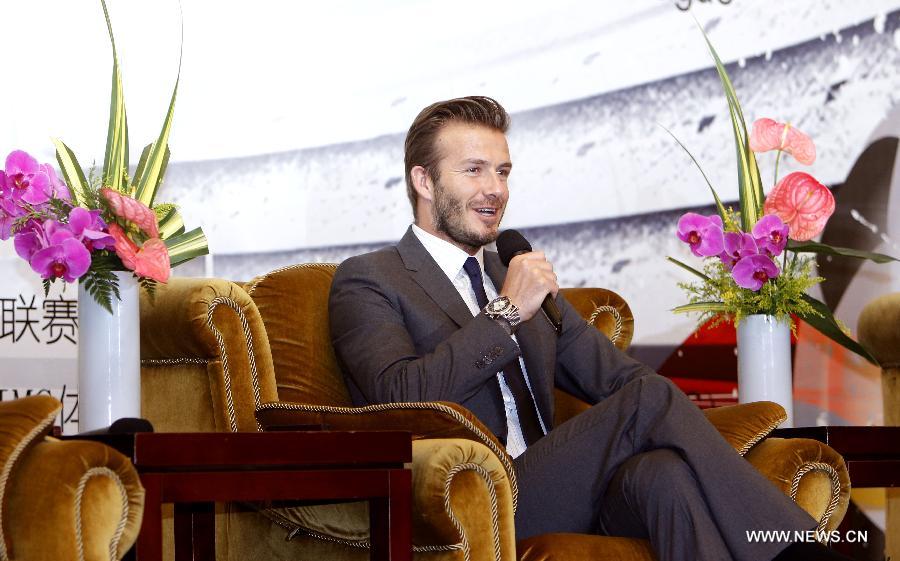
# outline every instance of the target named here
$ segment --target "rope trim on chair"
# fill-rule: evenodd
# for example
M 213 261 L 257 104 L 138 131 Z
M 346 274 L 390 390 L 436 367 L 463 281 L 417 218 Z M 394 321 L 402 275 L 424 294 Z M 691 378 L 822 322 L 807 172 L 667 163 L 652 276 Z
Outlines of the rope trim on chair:
M 256 279 L 251 286 L 246 289 L 247 294 L 251 296 L 255 290 L 258 284 L 268 279 L 269 276 L 282 272 L 295 269 L 312 268 L 327 268 L 336 269 L 338 265 L 334 263 L 299 263 L 278 268 L 263 275 Z
M 611 342 L 615 343 L 621 335 L 623 327 L 623 320 L 620 313 L 615 307 L 607 305 L 597 305 L 593 302 L 591 303 L 596 307 L 587 320 L 588 325 L 593 326 L 596 319 L 600 313 L 606 312 L 613 316 L 615 321 L 615 325 L 613 333 L 610 337 Z
M 787 419 L 786 411 L 785 413 L 759 432 L 745 444 L 739 451 L 739 455 L 744 456 L 754 446 L 758 443 L 770 433 L 779 425 Z
M 448 472 L 444 486 L 444 504 L 445 510 L 455 527 L 459 535 L 465 561 L 470 561 L 470 547 L 466 536 L 461 524 L 453 513 L 450 503 L 450 486 L 455 475 L 463 471 L 473 471 L 482 477 L 487 485 L 491 501 L 491 527 L 496 561 L 501 560 L 498 504 L 495 485 L 489 473 L 483 466 L 473 463 L 457 464 Z
M 233 299 L 219 295 L 210 302 L 207 315 L 207 325 L 216 339 L 220 352 L 224 376 L 228 420 L 231 432 L 237 432 L 237 425 L 233 394 L 231 388 L 231 376 L 228 365 L 228 357 L 223 338 L 213 321 L 213 314 L 218 305 L 223 304 L 232 309 L 238 316 L 242 326 L 247 348 L 248 357 L 251 373 L 251 377 L 254 396 L 254 407 L 258 408 L 261 400 L 260 393 L 260 383 L 256 364 L 253 340 L 248 320 L 242 309 Z M 262 431 L 262 427 L 257 420 L 257 431 Z
M 418 409 L 439 411 L 450 416 L 478 437 L 481 443 L 488 447 L 500 460 L 507 474 L 510 482 L 514 514 L 517 507 L 517 499 L 518 491 L 515 471 L 506 452 L 502 450 L 480 429 L 453 408 L 439 403 L 431 402 L 408 402 L 379 404 L 360 407 L 347 407 L 314 405 L 279 402 L 272 402 L 261 406 L 256 409 L 274 409 L 293 410 L 317 413 L 335 413 L 356 415 L 389 410 L 403 410 Z
M 178 358 L 145 359 L 141 359 L 141 366 L 173 366 L 189 364 L 207 365 L 210 361 L 207 359 L 192 357 L 182 357 Z
M 839 501 L 841 488 L 840 479 L 837 472 L 832 465 L 822 462 L 807 462 L 800 466 L 791 483 L 790 496 L 795 502 L 800 482 L 803 476 L 812 471 L 820 471 L 825 473 L 829 476 L 831 483 L 831 498 L 825 512 L 817 526 L 818 535 L 825 537 L 824 543 L 827 545 L 829 536 L 825 529 L 830 518 L 836 509 Z
M 110 542 L 109 551 L 109 557 L 110 561 L 118 560 L 118 545 L 125 528 L 128 519 L 129 507 L 127 492 L 124 484 L 114 471 L 106 467 L 92 467 L 81 478 L 77 487 L 75 498 L 75 517 L 76 543 L 79 561 L 85 561 L 84 542 L 82 524 L 82 502 L 87 482 L 94 477 L 108 477 L 115 483 L 121 495 L 122 515 Z
M 10 455 L 0 474 L 0 560 L 5 561 L 9 560 L 8 553 L 6 549 L 6 538 L 3 531 L 3 507 L 5 500 L 4 494 L 12 469 L 18 458 L 29 444 L 43 431 L 51 424 L 58 414 L 58 410 L 55 410 L 36 425 L 17 445 Z

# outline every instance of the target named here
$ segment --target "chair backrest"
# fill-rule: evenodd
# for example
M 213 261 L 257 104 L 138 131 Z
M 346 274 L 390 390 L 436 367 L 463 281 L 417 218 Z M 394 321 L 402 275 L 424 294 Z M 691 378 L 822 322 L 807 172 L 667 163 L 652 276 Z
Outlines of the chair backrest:
M 279 400 L 318 405 L 351 406 L 352 402 L 330 341 L 328 307 L 329 292 L 336 265 L 330 264 L 304 263 L 281 268 L 251 280 L 244 287 L 257 306 L 266 329 L 271 350 Z
M 279 400 L 317 405 L 352 406 L 346 384 L 330 341 L 328 309 L 328 298 L 336 264 L 303 263 L 279 269 L 256 278 L 245 284 L 244 288 L 255 303 L 265 326 L 271 350 Z M 623 351 L 630 343 L 633 332 L 633 318 L 627 303 L 616 293 L 602 288 L 570 288 L 561 290 L 566 298 L 587 321 L 603 332 Z
M 608 289 L 591 287 L 582 288 L 561 288 L 560 291 L 566 299 L 582 316 L 590 324 L 602 332 L 621 350 L 626 350 L 630 344 L 634 333 L 634 319 L 630 308 L 625 300 L 618 294 Z

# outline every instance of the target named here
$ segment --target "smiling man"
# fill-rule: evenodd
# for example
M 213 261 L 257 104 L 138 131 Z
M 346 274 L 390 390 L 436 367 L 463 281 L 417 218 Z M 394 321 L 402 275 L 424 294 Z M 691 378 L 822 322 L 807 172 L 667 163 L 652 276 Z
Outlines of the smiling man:
M 515 256 L 505 268 L 496 253 L 483 247 L 496 240 L 508 198 L 512 164 L 505 135 L 510 117 L 493 98 L 470 97 L 436 103 L 424 109 L 413 122 L 405 142 L 406 183 L 415 221 L 397 245 L 344 261 L 335 274 L 330 300 L 330 322 L 333 342 L 355 404 L 422 401 L 452 401 L 467 407 L 502 441 L 513 458 L 520 490 L 515 518 L 517 540 L 548 532 L 596 533 L 649 539 L 660 561 L 804 559 L 843 559 L 820 545 L 748 541 L 746 530 L 808 531 L 816 522 L 733 450 L 695 405 L 669 381 L 619 351 L 558 295 L 557 278 L 543 253 L 534 251 Z M 554 385 L 592 404 L 591 409 L 554 428 L 552 396 Z M 538 312 L 546 295 L 554 295 L 563 319 L 559 333 Z

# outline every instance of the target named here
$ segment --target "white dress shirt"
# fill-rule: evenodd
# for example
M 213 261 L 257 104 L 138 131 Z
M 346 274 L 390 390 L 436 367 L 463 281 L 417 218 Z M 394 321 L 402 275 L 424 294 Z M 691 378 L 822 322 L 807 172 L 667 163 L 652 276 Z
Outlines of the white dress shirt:
M 414 233 L 455 287 L 474 316 L 481 312 L 477 303 L 477 299 L 468 276 L 462 267 L 469 255 L 460 248 L 425 231 L 413 224 L 412 228 Z M 522 431 L 513 394 L 506 383 L 502 371 L 497 376 L 501 390 L 507 421 L 507 452 L 513 457 L 520 455 L 527 447 Z M 489 276 L 484 273 L 484 249 L 480 248 L 475 256 L 481 268 L 485 291 L 489 302 L 498 296 L 498 292 Z M 534 399 L 524 362 L 520 355 L 519 360 L 532 400 Z M 535 407 L 543 434 L 547 433 L 546 427 L 535 402 Z M 518 344 L 514 334 L 513 339 Z

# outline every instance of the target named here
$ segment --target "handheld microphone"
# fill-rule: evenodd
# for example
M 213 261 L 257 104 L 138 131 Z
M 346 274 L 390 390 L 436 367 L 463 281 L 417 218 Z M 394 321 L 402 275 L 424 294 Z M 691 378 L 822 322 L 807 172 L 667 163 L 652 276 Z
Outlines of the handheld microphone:
M 499 256 L 503 264 L 508 267 L 512 258 L 523 253 L 531 252 L 532 248 L 530 244 L 518 231 L 510 229 L 501 232 L 496 241 L 496 244 Z M 541 308 L 545 316 L 555 329 L 558 336 L 561 332 L 562 326 L 561 314 L 551 294 L 547 294 L 542 304 Z

